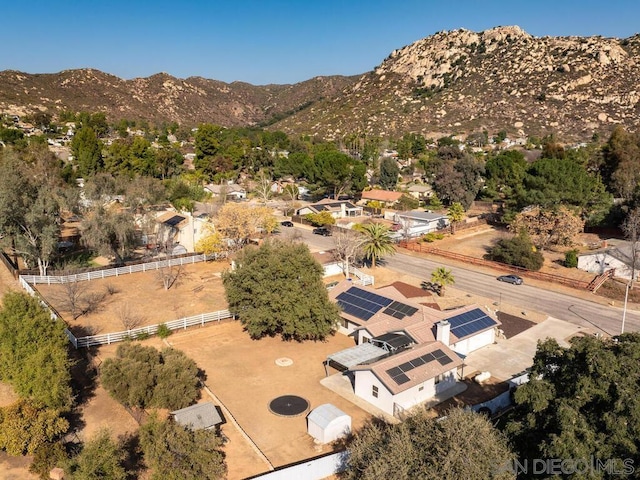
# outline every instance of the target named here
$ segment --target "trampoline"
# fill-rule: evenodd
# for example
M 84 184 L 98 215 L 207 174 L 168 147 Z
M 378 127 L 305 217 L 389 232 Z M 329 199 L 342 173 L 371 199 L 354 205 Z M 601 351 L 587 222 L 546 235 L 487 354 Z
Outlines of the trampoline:
M 304 413 L 309 407 L 309 402 L 304 398 L 294 395 L 285 395 L 273 399 L 269 404 L 269 410 L 276 415 L 291 417 L 298 416 Z

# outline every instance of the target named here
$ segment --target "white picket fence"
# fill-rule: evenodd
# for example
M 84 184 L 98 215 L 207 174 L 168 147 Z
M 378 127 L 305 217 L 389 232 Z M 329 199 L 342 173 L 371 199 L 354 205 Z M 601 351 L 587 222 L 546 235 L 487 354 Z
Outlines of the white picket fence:
M 374 276 L 365 273 L 358 269 L 354 267 L 350 267 L 350 272 L 359 279 L 359 283 L 364 286 L 370 285 L 374 285 Z
M 18 279 L 23 289 L 33 296 L 37 297 L 42 305 L 49 310 L 52 319 L 59 320 L 58 316 L 49 304 L 43 300 L 31 284 L 61 284 L 95 279 L 157 269 L 169 266 L 181 265 L 200 262 L 207 260 L 206 255 L 194 255 L 187 257 L 183 257 L 166 260 L 97 271 L 61 276 L 40 276 L 20 275 Z M 130 330 L 83 337 L 77 337 L 66 327 L 64 332 L 76 349 L 113 343 L 157 333 L 160 323 Z M 201 326 L 211 322 L 223 320 L 234 317 L 229 310 L 221 310 L 178 319 L 164 323 L 168 329 L 173 331 L 197 325 Z
M 157 333 L 160 324 L 156 324 L 125 331 L 109 333 L 91 336 L 76 338 L 75 341 L 71 340 L 76 348 L 81 348 L 114 343 L 147 335 L 152 335 Z M 219 322 L 224 319 L 233 318 L 233 316 L 229 310 L 221 310 L 178 319 L 176 320 L 164 323 L 168 329 L 173 331 L 186 328 L 197 325 L 202 326 L 208 323 L 216 321 Z M 69 332 L 68 336 L 73 334 Z
M 87 281 L 140 272 L 155 270 L 172 266 L 183 265 L 203 262 L 211 258 L 203 254 L 194 254 L 194 255 L 138 264 L 120 267 L 80 273 L 60 276 L 56 276 L 20 275 L 27 283 L 34 284 L 60 284 Z

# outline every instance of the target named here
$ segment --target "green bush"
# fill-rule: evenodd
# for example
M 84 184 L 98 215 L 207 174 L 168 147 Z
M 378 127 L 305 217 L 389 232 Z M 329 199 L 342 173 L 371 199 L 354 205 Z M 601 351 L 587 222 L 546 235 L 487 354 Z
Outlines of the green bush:
M 423 242 L 427 242 L 429 243 L 433 242 L 437 240 L 441 240 L 444 238 L 444 234 L 431 232 L 422 236 L 421 239 Z
M 540 270 L 544 262 L 543 254 L 536 250 L 528 236 L 524 235 L 519 235 L 509 239 L 503 239 L 498 242 L 485 257 L 490 260 L 524 268 L 534 271 Z
M 139 332 L 138 334 L 137 332 L 135 339 L 140 341 L 148 339 L 150 336 L 148 332 Z
M 167 325 L 163 323 L 158 326 L 157 335 L 162 339 L 164 339 L 168 337 L 172 334 L 172 332 Z
M 568 268 L 577 268 L 578 264 L 578 250 L 572 249 L 574 250 L 567 251 L 565 254 L 564 266 Z

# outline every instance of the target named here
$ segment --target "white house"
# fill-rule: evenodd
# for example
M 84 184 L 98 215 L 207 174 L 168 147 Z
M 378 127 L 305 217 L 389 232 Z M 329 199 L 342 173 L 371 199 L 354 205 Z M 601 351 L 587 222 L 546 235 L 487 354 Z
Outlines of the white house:
M 463 363 L 462 359 L 441 342 L 433 342 L 428 344 L 418 345 L 369 365 L 359 365 L 351 369 L 355 377 L 354 392 L 357 396 L 369 402 L 389 415 L 398 415 L 415 406 L 425 402 L 455 385 L 457 381 L 457 370 Z
M 415 237 L 440 230 L 446 228 L 450 223 L 446 214 L 420 211 L 409 211 L 405 212 L 400 212 L 395 214 L 393 220 L 401 226 L 401 230 L 403 234 L 409 237 Z
M 170 254 L 178 254 L 192 252 L 196 250 L 196 246 L 202 237 L 208 233 L 206 230 L 205 225 L 209 222 L 209 218 L 205 215 L 195 216 L 187 212 L 166 211 L 159 214 L 156 220 L 157 224 L 155 245 L 164 249 L 168 249 Z
M 578 256 L 578 268 L 585 271 L 599 275 L 604 273 L 609 270 L 615 269 L 615 277 L 626 279 L 631 279 L 633 268 L 633 260 L 632 244 L 629 242 L 623 242 L 613 247 Z M 640 263 L 636 259 L 635 279 L 638 280 L 638 272 L 640 269 Z M 638 244 L 636 256 L 640 256 L 640 244 Z
M 329 293 L 330 298 L 336 301 L 341 310 L 341 321 L 340 332 L 354 337 L 357 346 L 328 355 L 325 365 L 347 372 L 353 376 L 354 393 L 386 412 L 393 415 L 431 398 L 456 384 L 456 368 L 462 365 L 462 358 L 471 352 L 495 342 L 496 329 L 501 323 L 476 304 L 444 312 L 430 307 L 429 294 L 418 288 L 400 282 L 378 289 L 353 284 L 346 280 L 333 288 Z
M 352 217 L 362 216 L 363 212 L 363 208 L 361 206 L 357 206 L 348 201 L 339 201 L 326 199 L 320 202 L 302 207 L 296 211 L 296 215 L 303 216 L 310 213 L 316 214 L 325 211 L 330 212 L 332 216 L 337 219 Z
M 429 199 L 433 194 L 433 190 L 429 185 L 423 184 L 413 184 L 407 187 L 407 191 L 410 195 L 419 200 L 422 201 Z
M 247 193 L 245 189 L 239 185 L 234 183 L 227 184 L 220 185 L 214 184 L 208 184 L 203 188 L 210 193 L 214 197 L 225 197 L 237 201 L 246 199 Z

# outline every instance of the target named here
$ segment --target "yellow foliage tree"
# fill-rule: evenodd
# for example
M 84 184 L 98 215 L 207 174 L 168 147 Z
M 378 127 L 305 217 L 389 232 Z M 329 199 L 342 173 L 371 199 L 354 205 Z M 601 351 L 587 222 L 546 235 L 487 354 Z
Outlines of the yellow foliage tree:
M 216 231 L 214 226 L 211 222 L 204 225 L 205 235 L 197 243 L 196 250 L 205 254 L 206 255 L 213 255 L 222 252 L 224 249 L 224 242 L 222 237 L 219 232 Z
M 221 238 L 227 241 L 232 249 L 238 249 L 247 243 L 250 237 L 262 232 L 270 234 L 275 230 L 278 224 L 271 208 L 264 206 L 250 206 L 245 204 L 235 203 L 227 203 L 219 210 L 217 218 L 216 231 L 220 233 Z

